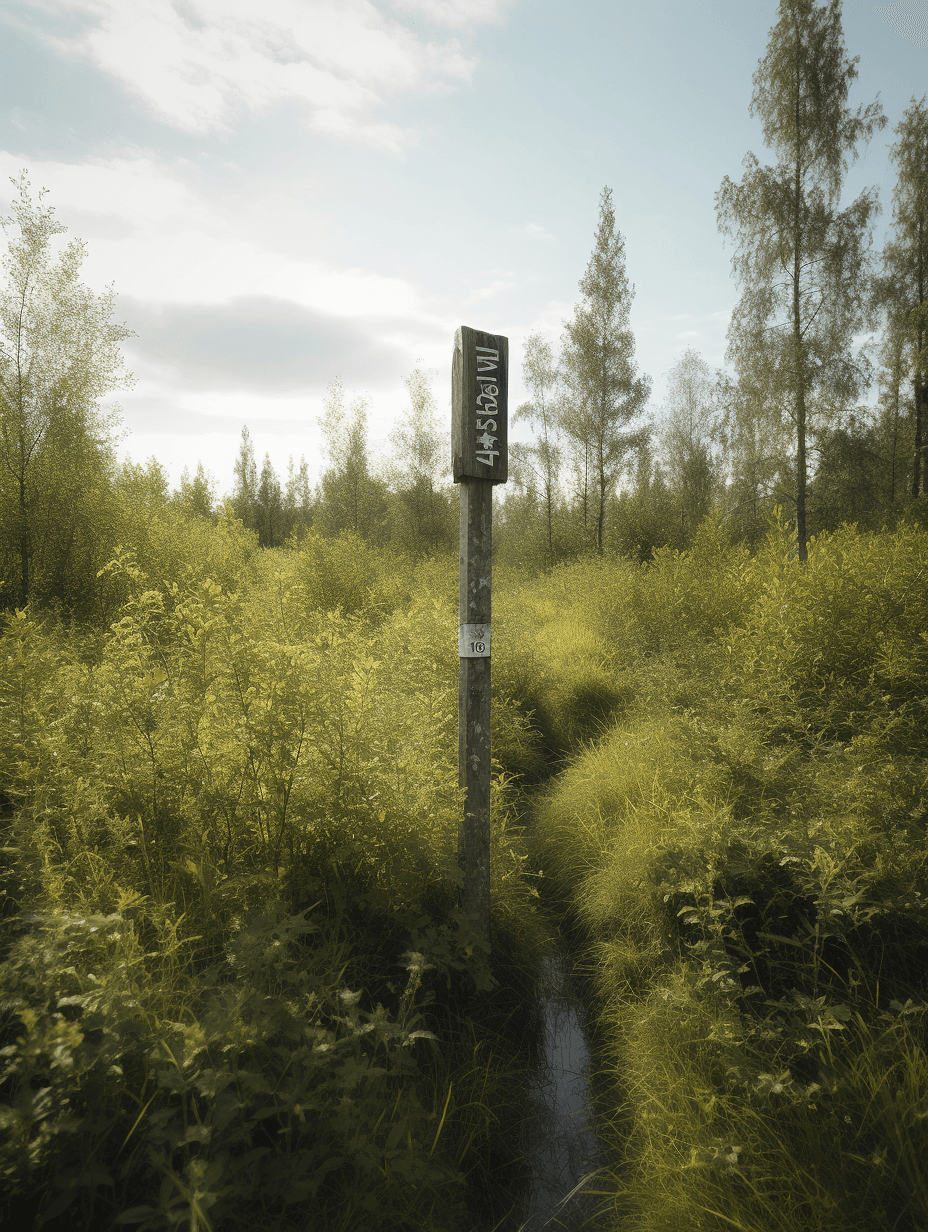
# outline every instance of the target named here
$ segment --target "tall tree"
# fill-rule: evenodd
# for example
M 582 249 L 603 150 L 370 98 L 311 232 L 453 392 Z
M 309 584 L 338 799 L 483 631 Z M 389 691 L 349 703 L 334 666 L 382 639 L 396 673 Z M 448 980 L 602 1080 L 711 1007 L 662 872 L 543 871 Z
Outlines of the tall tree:
M 896 509 L 904 500 L 906 491 L 911 492 L 911 470 L 908 474 L 910 483 L 906 484 L 908 465 L 916 456 L 913 428 L 916 420 L 914 401 L 906 395 L 903 388 L 909 369 L 906 359 L 906 331 L 889 327 L 885 332 L 880 354 L 881 365 L 878 374 L 878 392 L 880 434 L 886 459 L 884 504 L 890 509 Z
M 350 407 L 350 419 L 346 413 L 344 391 L 340 380 L 336 379 L 330 385 L 324 405 L 325 413 L 319 420 L 326 442 L 330 465 L 322 474 L 316 512 L 320 528 L 324 534 L 334 535 L 346 529 L 371 542 L 381 542 L 384 537 L 387 508 L 386 485 L 371 474 L 367 441 L 367 401 L 357 397 Z
M 911 375 L 913 387 L 914 437 L 910 492 L 915 498 L 928 489 L 928 341 L 928 108 L 925 95 L 919 103 L 914 99 L 894 131 L 899 138 L 890 151 L 897 165 L 897 182 L 894 190 L 893 219 L 895 238 L 884 246 L 882 275 L 877 282 L 879 302 L 887 309 L 889 338 L 886 343 L 886 353 L 890 358 L 901 352 L 902 363 Z
M 442 487 L 441 478 L 447 470 L 450 453 L 450 432 L 439 424 L 437 401 L 431 386 L 430 374 L 417 365 L 404 381 L 409 397 L 405 415 L 389 434 L 394 453 L 385 472 L 394 491 L 394 516 L 393 539 L 397 545 L 415 555 L 450 549 L 454 542 L 454 510 L 448 494 Z
M 174 497 L 175 503 L 191 515 L 209 520 L 212 518 L 215 495 L 215 484 L 212 478 L 206 471 L 202 462 L 198 461 L 195 476 L 191 479 L 188 468 L 184 468 L 181 475 L 180 486 Z
M 726 481 L 725 504 L 732 537 L 752 543 L 758 543 L 767 532 L 769 518 L 777 505 L 786 505 L 792 500 L 794 468 L 791 458 L 791 426 L 787 417 L 766 402 L 763 390 L 751 386 L 749 373 L 740 381 L 733 381 L 727 373 L 717 370 L 714 397 L 719 408 L 723 471 Z
M 605 517 L 610 494 L 630 452 L 637 448 L 647 431 L 628 431 L 628 425 L 642 411 L 650 393 L 650 377 L 635 377 L 634 338 L 629 325 L 629 312 L 634 293 L 626 278 L 624 240 L 616 230 L 611 188 L 605 187 L 601 195 L 599 218 L 594 247 L 587 270 L 579 285 L 583 298 L 575 307 L 572 320 L 565 322 L 560 365 L 564 378 L 566 396 L 560 407 L 559 422 L 564 433 L 574 442 L 576 454 L 584 453 L 583 474 L 592 476 L 595 522 L 595 543 L 598 553 L 603 551 Z
M 710 367 L 694 348 L 687 348 L 674 365 L 669 374 L 662 438 L 662 450 L 667 467 L 670 486 L 679 505 L 682 536 L 685 542 L 690 538 L 701 520 L 709 513 L 718 483 L 718 478 L 713 454 L 719 437 L 718 417 L 714 401 L 714 380 Z
M 256 504 L 258 492 L 258 475 L 253 446 L 247 425 L 242 428 L 240 450 L 234 466 L 234 481 L 232 499 L 232 505 L 236 516 L 250 529 L 256 529 Z
M 43 205 L 44 189 L 34 204 L 25 171 L 18 181 L 10 177 L 19 194 L 12 204 L 12 216 L 0 220 L 4 230 L 16 226 L 20 235 L 9 240 L 2 266 L 6 279 L 0 293 L 0 497 L 3 502 L 3 523 L 10 530 L 3 554 L 16 559 L 16 596 L 21 607 L 31 598 L 36 534 L 37 503 L 43 503 L 42 475 L 51 482 L 62 467 L 72 472 L 75 459 L 83 457 L 92 470 L 107 469 L 118 408 L 103 411 L 99 401 L 114 389 L 131 387 L 134 379 L 125 370 L 119 344 L 133 332 L 111 320 L 116 295 L 111 287 L 98 297 L 79 281 L 86 245 L 75 238 L 53 259 L 52 239 L 68 229 L 54 219 L 54 208 Z M 61 522 L 70 514 L 66 491 L 79 499 L 81 484 L 61 485 L 54 503 L 56 521 Z
M 281 485 L 268 453 L 266 451 L 261 470 L 255 504 L 256 529 L 258 530 L 260 547 L 277 547 L 282 543 L 284 535 L 284 512 Z
M 886 124 L 878 101 L 852 115 L 846 104 L 857 61 L 848 62 L 843 42 L 840 0 L 819 9 L 811 0 L 781 0 L 766 54 L 755 73 L 750 114 L 761 116 L 765 141 L 779 155 L 776 167 L 761 167 L 752 152 L 743 159 L 746 173 L 740 185 L 725 177 L 716 196 L 717 224 L 725 235 L 737 235 L 739 247 L 731 262 L 744 289 L 729 326 L 727 357 L 754 392 L 757 411 L 790 417 L 794 446 L 796 528 L 800 560 L 807 556 L 806 505 L 809 437 L 820 423 L 832 425 L 869 384 L 870 370 L 865 354 L 851 355 L 851 337 L 872 321 L 868 251 L 873 219 L 879 209 L 875 190 L 866 190 L 844 211 L 836 212 L 850 150 L 857 159 L 856 144 Z
M 556 440 L 557 426 L 556 392 L 558 383 L 558 374 L 551 345 L 537 332 L 526 339 L 523 358 L 523 377 L 531 398 L 518 407 L 512 418 L 513 423 L 525 418 L 535 428 L 537 435 L 536 443 L 521 448 L 518 457 L 532 472 L 540 488 L 545 521 L 547 541 L 546 564 L 553 565 L 557 557 L 554 540 L 554 521 L 558 492 L 558 482 L 562 452 Z
M 288 475 L 284 495 L 284 504 L 286 515 L 287 534 L 295 533 L 298 539 L 302 539 L 311 524 L 312 514 L 312 499 L 306 459 L 301 454 L 299 471 L 295 471 L 292 454 L 288 461 Z

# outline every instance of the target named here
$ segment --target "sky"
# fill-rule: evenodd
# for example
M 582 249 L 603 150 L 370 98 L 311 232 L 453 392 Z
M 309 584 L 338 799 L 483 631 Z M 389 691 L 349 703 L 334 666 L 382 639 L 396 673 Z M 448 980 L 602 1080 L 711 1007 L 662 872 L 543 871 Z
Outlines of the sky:
M 770 164 L 759 119 L 749 116 L 753 77 L 777 18 L 777 0 L 235 0 L 0 0 L 0 214 L 7 215 L 21 169 L 67 229 L 88 244 L 82 280 L 99 294 L 111 283 L 117 293 L 115 318 L 136 332 L 122 347 L 136 385 L 115 395 L 127 433 L 118 453 L 141 463 L 154 454 L 173 478 L 201 462 L 229 493 L 243 424 L 248 426 L 259 465 L 266 451 L 281 477 L 303 455 L 314 483 L 327 462 L 319 419 L 330 382 L 340 378 L 349 400 L 366 397 L 372 454 L 390 454 L 390 432 L 410 407 L 404 380 L 416 365 L 430 370 L 440 421 L 450 427 L 450 372 L 454 333 L 460 324 L 509 336 L 511 408 L 526 399 L 521 356 L 526 336 L 540 331 L 556 348 L 592 250 L 602 189 L 609 185 L 635 294 L 630 317 L 639 372 L 652 377 L 651 411 L 659 414 L 669 370 L 688 346 L 714 367 L 724 367 L 727 326 L 740 290 L 730 271 L 734 245 L 717 230 L 714 198 L 725 175 L 740 181 L 747 151 Z M 873 4 L 844 0 L 843 25 L 847 54 L 860 57 L 849 101 L 853 109 L 879 98 L 889 122 L 849 169 L 841 204 L 878 185 L 883 209 L 873 235 L 879 251 L 892 220 L 894 129 L 908 104 L 928 91 L 928 0 Z M 509 440 L 531 440 L 531 428 L 519 423 Z

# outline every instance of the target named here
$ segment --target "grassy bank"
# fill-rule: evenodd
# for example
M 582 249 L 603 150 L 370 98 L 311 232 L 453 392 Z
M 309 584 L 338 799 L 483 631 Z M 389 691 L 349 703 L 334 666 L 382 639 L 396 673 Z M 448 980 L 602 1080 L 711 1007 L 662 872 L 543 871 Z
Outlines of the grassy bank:
M 660 553 L 651 566 L 597 560 L 569 567 L 512 598 L 509 673 L 540 717 L 551 758 L 561 757 L 560 774 L 536 794 L 532 853 L 544 867 L 543 894 L 561 914 L 590 975 L 588 990 L 600 1042 L 598 1088 L 612 1091 L 602 1129 L 621 1164 L 604 1187 L 616 1229 L 867 1229 L 928 1227 L 928 1060 L 925 1055 L 928 934 L 926 862 L 928 619 L 925 579 L 928 537 L 914 529 L 867 536 L 850 529 L 815 542 L 802 568 L 786 532 L 776 527 L 756 557 L 728 547 L 719 527 L 708 521 L 690 554 Z

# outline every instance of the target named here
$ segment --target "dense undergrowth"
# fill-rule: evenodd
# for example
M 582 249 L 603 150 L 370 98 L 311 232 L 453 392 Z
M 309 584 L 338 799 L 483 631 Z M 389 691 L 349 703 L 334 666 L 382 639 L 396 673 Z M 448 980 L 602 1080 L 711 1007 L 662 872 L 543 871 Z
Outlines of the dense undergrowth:
M 814 541 L 802 566 L 788 531 L 776 524 L 757 553 L 731 546 L 718 519 L 707 519 L 688 553 L 659 550 L 650 564 L 588 557 L 539 576 L 497 568 L 494 581 L 493 951 L 486 955 L 457 912 L 456 561 L 399 559 L 346 537 L 261 552 L 229 521 L 192 552 L 155 534 L 109 564 L 107 620 L 78 630 L 29 610 L 6 617 L 2 647 L 3 873 L 0 1158 L 6 1215 L 25 1227 L 258 1228 L 502 1229 L 525 1175 L 517 1130 L 538 1038 L 535 1004 L 552 911 L 585 964 L 605 1111 L 599 1126 L 617 1162 L 596 1184 L 615 1229 L 928 1229 L 928 1158 L 926 768 L 928 657 L 928 533 L 910 526 L 868 535 L 847 528 Z
M 491 1194 L 519 1188 L 518 1095 L 534 1045 L 530 1002 L 547 933 L 534 907 L 510 779 L 497 766 L 492 796 L 494 905 L 492 964 L 456 910 L 458 816 L 454 562 L 384 561 L 353 540 L 326 541 L 310 535 L 300 550 L 253 553 L 230 526 L 217 528 L 199 569 L 197 551 L 162 570 L 165 544 L 120 554 L 105 569 L 115 610 L 108 628 L 67 628 L 27 609 L 4 619 L 1 743 L 5 808 L 2 852 L 0 1186 L 8 1226 L 166 1229 L 469 1228 L 496 1220 Z M 493 712 L 497 750 L 513 764 L 532 760 L 527 721 L 502 700 Z M 220 585 L 206 572 L 237 558 L 240 586 Z
M 523 673 L 551 636 L 564 667 L 540 701 L 550 727 L 568 747 L 585 695 L 613 715 L 538 796 L 533 852 L 547 873 L 544 882 L 589 970 L 587 986 L 600 1043 L 598 1084 L 611 1090 L 611 1114 L 601 1127 L 620 1163 L 600 1186 L 617 1228 L 774 1230 L 928 1228 L 928 1072 L 926 1014 L 928 995 L 928 589 L 928 535 L 913 528 L 863 536 L 849 527 L 812 543 L 807 566 L 799 565 L 790 534 L 776 525 L 755 557 L 727 545 L 718 523 L 708 520 L 690 553 L 659 552 L 653 564 L 637 569 L 620 560 L 589 563 L 527 587 L 518 600 L 528 647 L 511 670 Z

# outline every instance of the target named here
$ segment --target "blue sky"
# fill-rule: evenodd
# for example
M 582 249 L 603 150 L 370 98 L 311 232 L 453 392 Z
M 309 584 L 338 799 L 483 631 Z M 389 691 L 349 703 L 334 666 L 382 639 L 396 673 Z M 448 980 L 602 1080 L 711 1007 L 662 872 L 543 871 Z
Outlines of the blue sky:
M 523 401 L 522 342 L 536 329 L 557 343 L 591 251 L 601 189 L 609 184 L 635 295 L 631 317 L 639 369 L 653 378 L 651 409 L 659 414 L 668 371 L 685 347 L 694 346 L 712 366 L 723 366 L 726 328 L 739 292 L 715 218 L 714 197 L 725 174 L 739 180 L 747 151 L 768 163 L 759 121 L 748 116 L 753 76 L 777 16 L 773 0 L 358 0 L 0 0 L 0 213 L 8 213 L 13 177 L 27 167 L 34 192 L 44 186 L 61 222 L 89 245 L 83 278 L 96 290 L 115 284 L 118 318 L 137 332 L 124 349 L 137 386 L 117 395 L 129 434 L 119 449 L 139 462 L 155 454 L 176 479 L 201 459 L 227 492 L 243 423 L 248 423 L 259 462 L 266 450 L 282 475 L 289 455 L 305 455 L 314 481 L 325 463 L 318 420 L 329 381 L 340 376 L 349 396 L 367 395 L 371 447 L 388 452 L 388 434 L 408 403 L 403 379 L 417 363 L 433 371 L 440 416 L 450 425 L 450 364 L 454 332 L 461 323 L 510 337 L 510 405 Z M 876 184 L 883 207 L 873 238 L 880 249 L 891 219 L 893 129 L 911 100 L 928 91 L 928 1 L 873 4 L 845 0 L 842 18 L 848 54 L 860 57 L 851 107 L 880 99 L 889 121 L 849 170 L 843 201 Z M 530 438 L 520 423 L 510 439 Z

